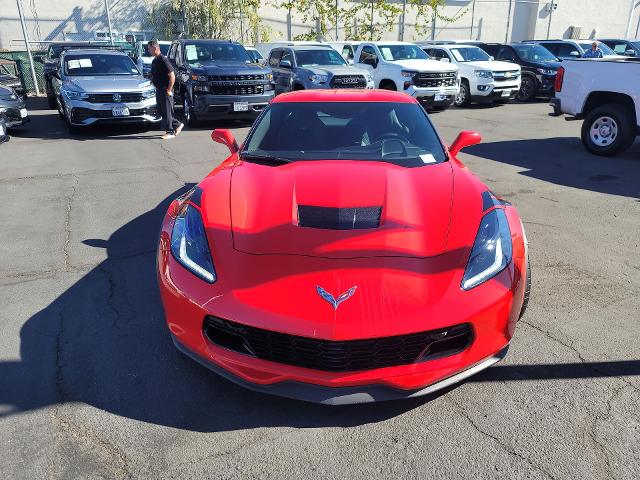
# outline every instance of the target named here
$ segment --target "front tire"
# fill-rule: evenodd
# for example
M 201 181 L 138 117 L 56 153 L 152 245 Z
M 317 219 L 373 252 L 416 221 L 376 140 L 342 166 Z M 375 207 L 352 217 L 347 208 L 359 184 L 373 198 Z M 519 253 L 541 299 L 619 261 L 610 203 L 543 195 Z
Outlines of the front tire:
M 395 91 L 397 90 L 396 86 L 394 82 L 390 80 L 383 80 L 380 84 L 380 89 L 386 90 Z
M 193 107 L 192 107 L 190 98 L 187 92 L 183 92 L 183 114 L 185 119 L 185 123 L 190 127 L 196 127 L 199 125 L 199 121 L 193 111 Z
M 536 87 L 536 83 L 534 79 L 528 75 L 522 77 L 521 87 L 517 94 L 517 99 L 522 102 L 529 102 L 533 100 L 535 96 Z
M 633 112 L 628 108 L 622 105 L 614 104 L 604 105 L 593 110 L 587 115 L 583 123 L 581 133 L 582 142 L 586 149 L 594 154 L 602 156 L 612 156 L 626 150 L 633 144 L 636 134 L 636 124 Z
M 469 86 L 466 80 L 463 80 L 460 85 L 460 89 L 458 94 L 456 97 L 454 102 L 457 107 L 464 107 L 469 105 L 471 101 L 470 90 Z

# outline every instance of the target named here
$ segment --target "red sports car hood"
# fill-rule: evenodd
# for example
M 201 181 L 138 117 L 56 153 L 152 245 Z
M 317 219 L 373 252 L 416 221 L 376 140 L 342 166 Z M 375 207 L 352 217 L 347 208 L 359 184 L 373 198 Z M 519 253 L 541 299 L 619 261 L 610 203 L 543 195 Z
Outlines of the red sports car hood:
M 302 161 L 275 167 L 245 162 L 233 168 L 231 180 L 231 217 L 234 249 L 251 254 L 286 254 L 333 258 L 348 258 L 382 256 L 427 257 L 443 254 L 445 248 L 451 213 L 453 182 L 451 166 L 448 162 L 413 168 L 406 168 L 383 162 L 325 160 L 327 161 Z

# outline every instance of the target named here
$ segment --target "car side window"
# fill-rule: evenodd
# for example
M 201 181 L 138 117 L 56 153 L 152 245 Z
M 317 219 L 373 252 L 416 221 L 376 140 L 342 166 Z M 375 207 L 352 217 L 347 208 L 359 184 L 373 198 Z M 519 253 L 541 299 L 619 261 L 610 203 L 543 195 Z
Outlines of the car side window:
M 280 59 L 282 55 L 282 50 L 273 50 L 270 54 L 269 58 L 269 62 L 268 62 L 271 67 L 277 67 L 279 63 Z
M 626 43 L 618 42 L 604 42 L 605 44 L 611 48 L 612 48 L 615 53 L 620 55 L 624 55 L 627 50 L 631 48 L 629 47 L 628 47 Z
M 175 53 L 177 44 L 175 43 L 171 45 L 171 46 L 167 56 L 169 59 L 174 61 L 175 59 Z
M 559 48 L 559 51 L 558 56 L 563 57 L 569 57 L 573 56 L 577 57 L 582 56 L 580 52 L 574 45 L 570 44 L 561 44 Z M 572 56 L 572 52 L 574 52 L 573 54 Z
M 341 53 L 343 57 L 349 60 L 353 60 L 354 58 L 354 53 L 352 47 L 349 45 L 344 45 Z
M 440 60 L 444 58 L 451 60 L 451 58 L 448 52 L 442 49 L 434 49 L 434 55 L 431 55 L 431 53 L 428 54 L 436 59 L 436 60 Z
M 514 62 L 516 59 L 515 55 L 511 48 L 506 46 L 503 46 L 499 49 L 497 57 L 498 60 L 509 61 Z
M 481 47 L 487 54 L 495 58 L 497 58 L 498 46 L 496 45 L 485 45 Z
M 376 62 L 377 60 L 377 55 L 373 47 L 371 46 L 364 46 L 361 52 L 360 58 L 359 59 L 359 63 L 367 63 L 366 60 Z
M 182 61 L 182 46 L 179 44 L 178 44 L 176 49 L 175 56 L 175 64 L 178 66 L 182 66 L 183 62 Z
M 292 54 L 290 50 L 284 50 L 282 56 L 281 61 L 280 59 L 280 64 L 285 61 L 289 61 L 291 65 L 293 65 L 293 61 Z
M 560 45 L 559 45 L 555 43 L 542 42 L 544 43 L 540 43 L 540 44 L 555 55 L 560 57 Z

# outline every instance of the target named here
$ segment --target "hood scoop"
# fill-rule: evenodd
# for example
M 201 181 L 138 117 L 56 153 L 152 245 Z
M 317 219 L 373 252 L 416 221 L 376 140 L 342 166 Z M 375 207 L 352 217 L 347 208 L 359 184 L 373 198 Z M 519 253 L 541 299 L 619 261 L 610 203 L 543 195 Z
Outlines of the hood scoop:
M 365 207 L 343 208 L 325 207 L 305 205 L 298 205 L 298 226 L 311 228 L 333 230 L 347 230 L 368 229 L 379 228 L 380 222 L 382 207 Z

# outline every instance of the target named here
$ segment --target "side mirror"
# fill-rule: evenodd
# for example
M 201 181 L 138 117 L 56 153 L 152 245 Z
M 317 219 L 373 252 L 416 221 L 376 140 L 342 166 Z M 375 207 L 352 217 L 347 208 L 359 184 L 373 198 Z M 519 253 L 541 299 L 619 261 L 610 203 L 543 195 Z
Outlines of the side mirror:
M 377 58 L 373 57 L 366 57 L 366 58 L 362 60 L 362 63 L 372 66 L 374 68 L 376 68 L 378 63 Z
M 569 55 L 572 57 L 579 57 L 581 56 L 579 52 L 575 51 L 571 51 Z
M 287 60 L 282 60 L 279 65 L 280 68 L 285 68 L 290 69 L 292 68 L 292 64 L 291 61 Z
M 625 51 L 624 55 L 634 57 L 636 54 L 634 50 L 633 49 L 629 49 Z
M 214 142 L 220 143 L 226 145 L 229 149 L 232 155 L 238 152 L 239 148 L 237 143 L 232 133 L 229 129 L 216 129 L 211 132 L 211 137 Z
M 450 59 L 446 57 L 443 57 L 439 60 L 442 62 L 446 63 L 450 63 Z
M 480 134 L 475 131 L 462 131 L 457 137 L 449 148 L 449 152 L 452 157 L 456 157 L 459 152 L 464 148 L 474 145 L 478 144 L 482 141 Z
M 354 65 L 354 60 L 350 58 L 351 59 L 347 59 L 347 61 L 348 65 L 354 66 L 352 65 Z

